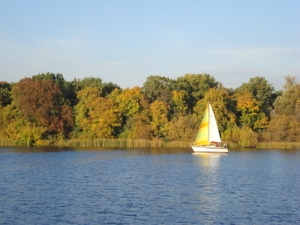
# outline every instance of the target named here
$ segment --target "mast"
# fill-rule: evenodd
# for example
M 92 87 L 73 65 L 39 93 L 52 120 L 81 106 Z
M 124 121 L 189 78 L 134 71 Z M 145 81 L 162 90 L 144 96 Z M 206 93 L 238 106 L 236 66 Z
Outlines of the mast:
M 210 128 L 211 130 L 210 121 L 210 114 L 211 108 L 210 110 L 211 106 L 209 102 L 208 103 L 207 107 L 208 111 L 208 143 L 210 140 Z

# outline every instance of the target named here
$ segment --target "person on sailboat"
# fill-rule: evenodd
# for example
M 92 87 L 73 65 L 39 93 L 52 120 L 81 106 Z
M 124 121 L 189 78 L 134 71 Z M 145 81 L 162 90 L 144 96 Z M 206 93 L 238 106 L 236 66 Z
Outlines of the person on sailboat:
M 213 143 L 215 147 L 219 147 L 219 143 L 217 142 L 213 142 Z

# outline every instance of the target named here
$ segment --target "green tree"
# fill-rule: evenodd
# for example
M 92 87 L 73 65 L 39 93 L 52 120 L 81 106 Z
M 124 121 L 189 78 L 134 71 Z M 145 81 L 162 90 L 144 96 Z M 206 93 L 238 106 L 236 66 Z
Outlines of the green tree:
M 113 90 L 117 89 L 121 89 L 118 85 L 111 82 L 105 83 L 107 82 L 103 83 L 102 92 L 101 96 L 103 97 L 107 97 Z
M 160 101 L 164 101 L 165 103 L 165 100 L 168 101 L 169 97 L 167 100 L 165 98 L 165 96 L 167 93 L 170 97 L 170 91 L 174 90 L 174 86 L 175 84 L 174 80 L 171 79 L 163 76 L 154 75 L 147 77 L 147 78 L 142 87 L 142 91 L 147 97 L 150 101 L 151 102 L 158 100 L 159 96 L 161 98 Z
M 87 87 L 92 87 L 97 88 L 100 92 L 102 91 L 103 83 L 102 79 L 100 78 L 88 77 L 84 77 L 86 78 L 80 79 L 75 78 L 72 82 L 73 85 L 77 93 L 78 92 L 81 90 L 86 88 Z
M 5 106 L 11 104 L 12 99 L 11 96 L 11 84 L 10 84 L 7 82 L 0 82 L 0 108 Z
M 102 97 L 106 97 L 108 95 L 115 89 L 120 89 L 120 87 L 118 85 L 114 84 L 111 82 L 107 83 L 103 82 L 101 78 L 90 77 L 86 77 L 82 79 L 74 79 L 72 82 L 72 86 L 73 84 L 76 93 L 81 90 L 87 88 L 85 87 L 90 87 L 97 88 L 100 92 Z
M 211 88 L 217 87 L 219 83 L 215 81 L 215 78 L 208 74 L 187 74 L 183 76 L 176 79 L 176 90 L 179 91 L 183 90 L 186 91 L 187 95 L 187 101 L 188 111 L 191 113 L 198 100 L 202 99 L 207 91 Z
M 268 82 L 264 77 L 255 77 L 250 79 L 248 83 L 243 83 L 240 87 L 236 89 L 236 93 L 242 93 L 246 91 L 249 91 L 256 100 L 256 103 L 259 108 L 259 111 L 265 113 L 266 116 L 270 117 L 270 113 L 272 110 L 272 105 L 275 100 L 276 96 L 275 94 L 273 85 Z

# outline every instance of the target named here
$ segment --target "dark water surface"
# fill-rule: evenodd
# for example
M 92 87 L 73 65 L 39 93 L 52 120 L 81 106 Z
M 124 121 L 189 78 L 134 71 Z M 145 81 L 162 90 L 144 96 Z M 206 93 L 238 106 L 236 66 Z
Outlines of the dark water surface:
M 300 224 L 300 151 L 257 150 L 247 151 L 231 151 L 226 155 L 212 154 L 193 154 L 190 149 L 175 150 L 171 149 L 157 149 L 73 150 L 29 148 L 0 148 L 0 224 L 181 224 Z

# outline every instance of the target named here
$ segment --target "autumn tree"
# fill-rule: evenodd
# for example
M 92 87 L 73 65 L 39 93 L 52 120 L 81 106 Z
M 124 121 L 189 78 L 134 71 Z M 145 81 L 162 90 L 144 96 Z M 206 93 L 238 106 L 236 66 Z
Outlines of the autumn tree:
M 148 110 L 149 106 L 142 92 L 140 87 L 135 87 L 133 88 L 127 88 L 123 90 L 115 89 L 109 96 L 114 102 L 116 106 L 120 111 L 120 118 L 122 118 L 122 129 L 120 129 L 120 138 L 133 138 L 135 139 L 140 138 L 146 138 L 146 137 L 150 139 L 151 137 L 150 129 L 148 129 L 149 120 L 146 111 Z M 143 130 L 140 129 L 143 128 Z
M 100 90 L 95 87 L 87 87 L 77 92 L 77 97 L 79 101 L 75 108 L 75 119 L 77 128 L 76 131 L 78 136 L 82 136 L 86 138 L 115 138 L 115 129 L 121 125 L 119 110 L 115 106 L 113 100 L 111 99 L 100 97 Z
M 235 127 L 233 127 L 229 129 L 224 132 L 224 140 L 228 141 L 229 142 L 231 147 L 256 147 L 257 143 L 258 137 L 257 133 L 253 131 L 250 127 L 242 126 L 244 127 L 233 126 Z
M 265 131 L 263 135 L 263 139 L 267 141 L 288 141 L 292 142 L 296 141 L 300 141 L 300 84 L 295 77 L 290 76 L 286 76 L 286 82 L 283 88 L 283 92 L 281 96 L 278 96 L 274 103 L 274 110 L 271 119 L 271 121 L 266 132 Z
M 58 85 L 59 88 L 61 92 L 61 95 L 64 100 L 68 105 L 73 106 L 76 104 L 76 94 L 75 89 L 71 82 L 67 82 L 64 78 L 62 74 L 58 73 L 53 73 L 47 72 L 49 73 L 42 73 L 35 75 L 32 76 L 32 80 L 34 81 L 38 81 L 49 80 Z
M 192 142 L 192 140 L 194 140 L 196 132 L 197 132 L 197 128 L 199 125 L 197 119 L 194 115 L 188 114 L 180 114 L 179 116 L 175 117 L 167 124 L 166 129 L 167 127 L 166 140 L 169 141 L 188 141 Z
M 100 93 L 101 93 L 99 89 L 95 87 L 87 87 L 77 92 L 77 96 L 78 102 L 76 106 L 74 107 L 75 115 L 75 126 L 76 124 L 75 130 L 75 134 L 83 131 L 88 129 L 87 126 L 88 128 L 90 122 L 89 117 L 89 113 L 91 109 L 91 106 L 93 102 L 96 98 L 100 97 Z
M 141 89 L 142 88 L 136 87 L 132 88 L 127 88 L 119 92 L 119 93 L 114 99 L 118 107 L 122 112 L 126 118 L 132 117 L 135 114 L 139 112 L 141 107 L 140 102 L 142 96 Z
M 11 125 L 18 119 L 20 112 L 17 108 L 12 105 L 8 105 L 6 106 L 1 108 L 0 111 L 0 137 L 7 139 L 16 139 L 15 130 L 13 127 L 15 126 Z
M 236 96 L 237 105 L 236 107 L 240 114 L 239 117 L 239 124 L 243 127 L 249 127 L 256 131 L 264 129 L 266 129 L 268 125 L 268 119 L 263 112 L 260 112 L 259 108 L 259 104 L 250 91 L 246 90 L 245 91 L 236 93 L 235 98 Z
M 289 116 L 287 116 L 283 114 L 284 115 L 278 115 L 277 114 L 276 119 L 271 119 L 270 123 L 267 129 L 262 135 L 262 137 L 261 137 L 263 141 L 270 141 L 281 142 L 290 141 L 289 133 L 290 125 L 291 120 L 290 120 Z
M 285 85 L 283 87 L 283 94 L 277 98 L 275 102 L 274 101 L 274 106 L 276 114 L 295 115 L 297 115 L 300 121 L 300 82 L 297 82 L 296 78 L 291 76 L 287 76 L 285 77 L 286 81 Z
M 46 130 L 43 126 L 39 126 L 35 123 L 29 121 L 23 118 L 17 118 L 13 120 L 9 124 L 5 129 L 6 137 L 9 139 L 18 140 L 19 142 L 20 143 L 28 145 L 26 146 L 30 146 L 32 145 L 42 138 Z
M 148 116 L 145 115 L 147 114 L 141 113 L 133 115 L 130 119 L 129 117 L 124 127 L 123 131 L 120 135 L 120 138 L 124 138 L 137 139 L 151 140 L 153 136 L 152 137 L 152 133 L 150 125 L 150 120 Z
M 115 132 L 117 127 L 121 126 L 121 123 L 119 109 L 115 107 L 113 102 L 111 99 L 100 97 L 99 97 L 94 100 L 91 105 L 91 109 L 89 112 L 89 119 L 90 121 L 88 129 L 90 130 L 90 137 L 101 138 L 115 138 L 116 136 L 116 132 Z
M 295 77 L 287 76 L 283 91 L 274 92 L 273 86 L 263 77 L 254 77 L 236 89 L 226 89 L 209 74 L 187 74 L 174 80 L 163 76 L 149 76 L 142 87 L 138 87 L 122 89 L 116 84 L 103 82 L 101 78 L 88 77 L 81 79 L 75 79 L 71 82 L 65 81 L 63 75 L 58 73 L 42 73 L 21 80 L 17 83 L 0 82 L 0 138 L 7 140 L 16 140 L 20 143 L 30 145 L 37 143 L 41 139 L 51 139 L 56 140 L 61 137 L 66 138 L 81 138 L 120 138 L 143 139 L 159 139 L 169 141 L 179 140 L 184 141 L 193 140 L 207 102 L 211 102 L 223 140 L 245 147 L 255 146 L 258 138 L 262 141 L 284 141 L 289 142 L 300 141 L 300 85 Z
M 58 84 L 54 83 L 50 80 L 37 80 L 35 81 L 30 78 L 25 78 L 21 80 L 13 87 L 12 94 L 14 100 L 14 104 L 19 108 L 21 112 L 23 117 L 30 122 L 36 124 L 36 126 L 42 126 L 45 130 L 45 135 L 54 135 L 60 133 L 66 134 L 65 129 L 69 131 L 73 125 L 73 116 L 71 107 L 67 105 L 61 97 L 61 91 Z
M 187 101 L 187 92 L 183 90 L 179 91 L 174 90 L 173 92 L 172 90 L 172 101 L 171 106 L 174 114 L 177 115 L 186 114 L 187 112 L 187 108 L 188 108 L 186 103 Z
M 169 111 L 169 107 L 166 103 L 156 100 L 150 106 L 150 124 L 151 130 L 156 138 L 163 139 L 165 138 L 167 133 L 168 115 Z

